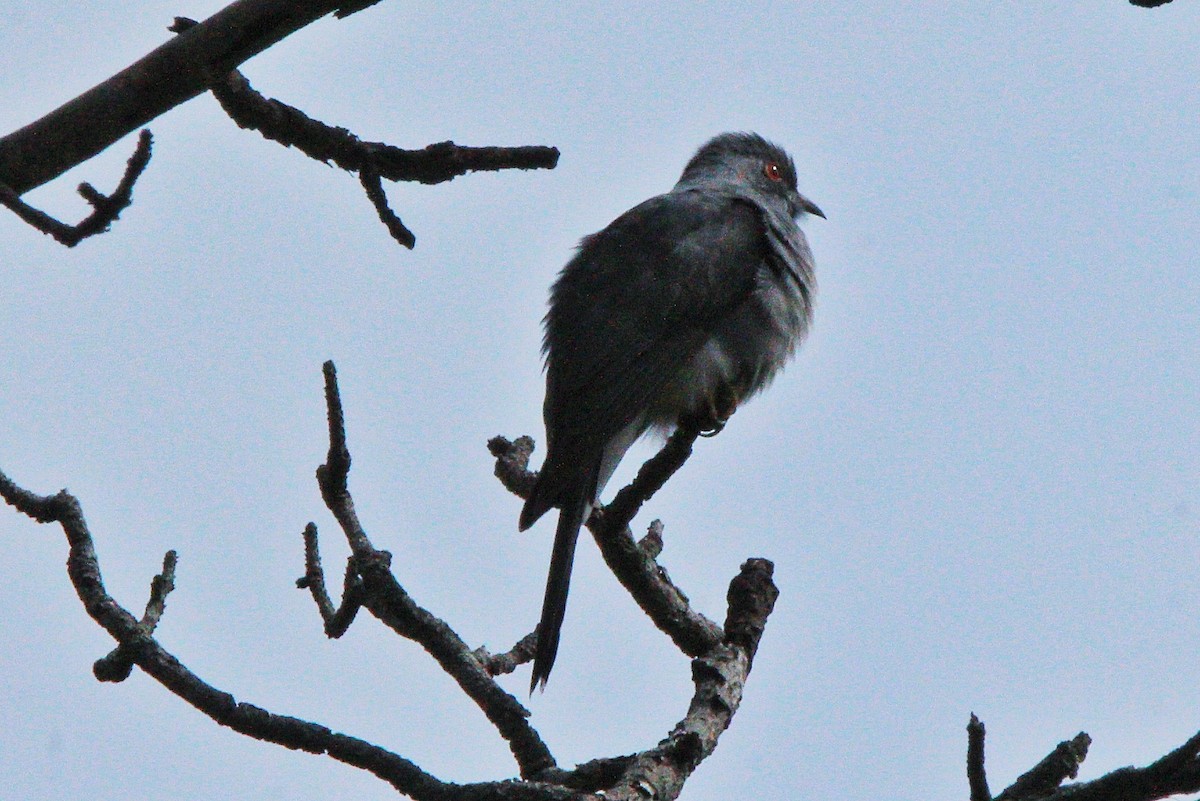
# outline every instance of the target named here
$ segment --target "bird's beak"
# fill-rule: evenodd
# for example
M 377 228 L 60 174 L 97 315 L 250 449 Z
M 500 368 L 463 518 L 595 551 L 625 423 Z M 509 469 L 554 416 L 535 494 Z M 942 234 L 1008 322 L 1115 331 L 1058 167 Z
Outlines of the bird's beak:
M 797 194 L 796 196 L 798 200 L 797 206 L 802 211 L 825 219 L 826 215 L 822 211 L 816 204 L 801 195 Z

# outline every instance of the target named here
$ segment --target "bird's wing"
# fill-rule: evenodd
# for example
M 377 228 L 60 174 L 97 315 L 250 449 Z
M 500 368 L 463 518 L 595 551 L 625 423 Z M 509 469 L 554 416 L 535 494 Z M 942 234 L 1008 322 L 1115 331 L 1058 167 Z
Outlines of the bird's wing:
M 707 341 L 718 323 L 750 295 L 769 249 L 762 213 L 753 203 L 711 192 L 677 191 L 651 199 L 625 213 L 604 230 L 585 239 L 553 288 L 551 310 L 546 319 L 547 365 L 546 421 L 551 453 L 569 474 L 574 462 L 598 458 L 606 443 L 634 420 Z

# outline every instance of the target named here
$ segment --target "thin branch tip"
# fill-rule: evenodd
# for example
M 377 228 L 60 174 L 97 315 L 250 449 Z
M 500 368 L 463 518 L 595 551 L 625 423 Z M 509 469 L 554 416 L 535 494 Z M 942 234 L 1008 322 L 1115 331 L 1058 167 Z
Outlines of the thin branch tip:
M 967 727 L 968 737 L 967 760 L 967 774 L 970 793 L 970 801 L 993 801 L 986 776 L 985 763 L 985 727 L 972 711 Z
M 770 614 L 779 595 L 779 591 L 773 581 L 774 564 L 770 561 L 760 558 L 751 558 L 744 562 L 738 575 L 731 580 L 727 594 L 728 609 L 724 629 L 724 641 L 745 650 L 749 660 L 753 660 Z
M 135 150 L 128 160 L 122 177 L 112 195 L 105 195 L 86 182 L 79 185 L 76 190 L 86 202 L 93 207 L 93 211 L 78 224 L 68 225 L 25 203 L 13 188 L 0 182 L 0 204 L 10 209 L 23 221 L 67 247 L 74 247 L 85 239 L 108 231 L 123 210 L 131 205 L 133 186 L 147 167 L 151 157 L 152 135 L 148 129 L 142 129 Z

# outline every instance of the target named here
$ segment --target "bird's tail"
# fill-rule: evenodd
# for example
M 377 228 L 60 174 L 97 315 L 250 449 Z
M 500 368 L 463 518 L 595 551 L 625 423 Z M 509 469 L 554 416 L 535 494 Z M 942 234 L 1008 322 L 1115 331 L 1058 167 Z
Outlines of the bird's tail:
M 580 529 L 591 506 L 585 499 L 579 498 L 564 502 L 559 515 L 540 621 L 537 629 L 538 634 L 530 688 L 531 693 L 540 686 L 544 687 L 555 660 L 566 607 L 574 554 Z

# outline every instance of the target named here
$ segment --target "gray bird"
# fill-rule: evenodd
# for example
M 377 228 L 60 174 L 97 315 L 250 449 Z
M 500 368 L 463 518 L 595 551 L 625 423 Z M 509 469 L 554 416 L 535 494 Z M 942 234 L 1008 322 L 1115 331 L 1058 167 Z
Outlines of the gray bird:
M 538 634 L 530 691 L 546 682 L 556 657 L 578 533 L 620 460 L 635 440 L 652 428 L 666 433 L 679 424 L 715 434 L 740 403 L 767 385 L 803 339 L 811 319 L 815 280 L 812 254 L 796 221 L 804 212 L 825 217 L 817 206 L 797 192 L 794 162 L 783 149 L 752 133 L 720 134 L 699 149 L 672 190 L 635 206 L 601 231 L 585 238 L 552 287 L 543 341 L 547 377 L 544 410 L 548 454 L 518 521 L 523 531 L 554 506 L 560 510 Z

